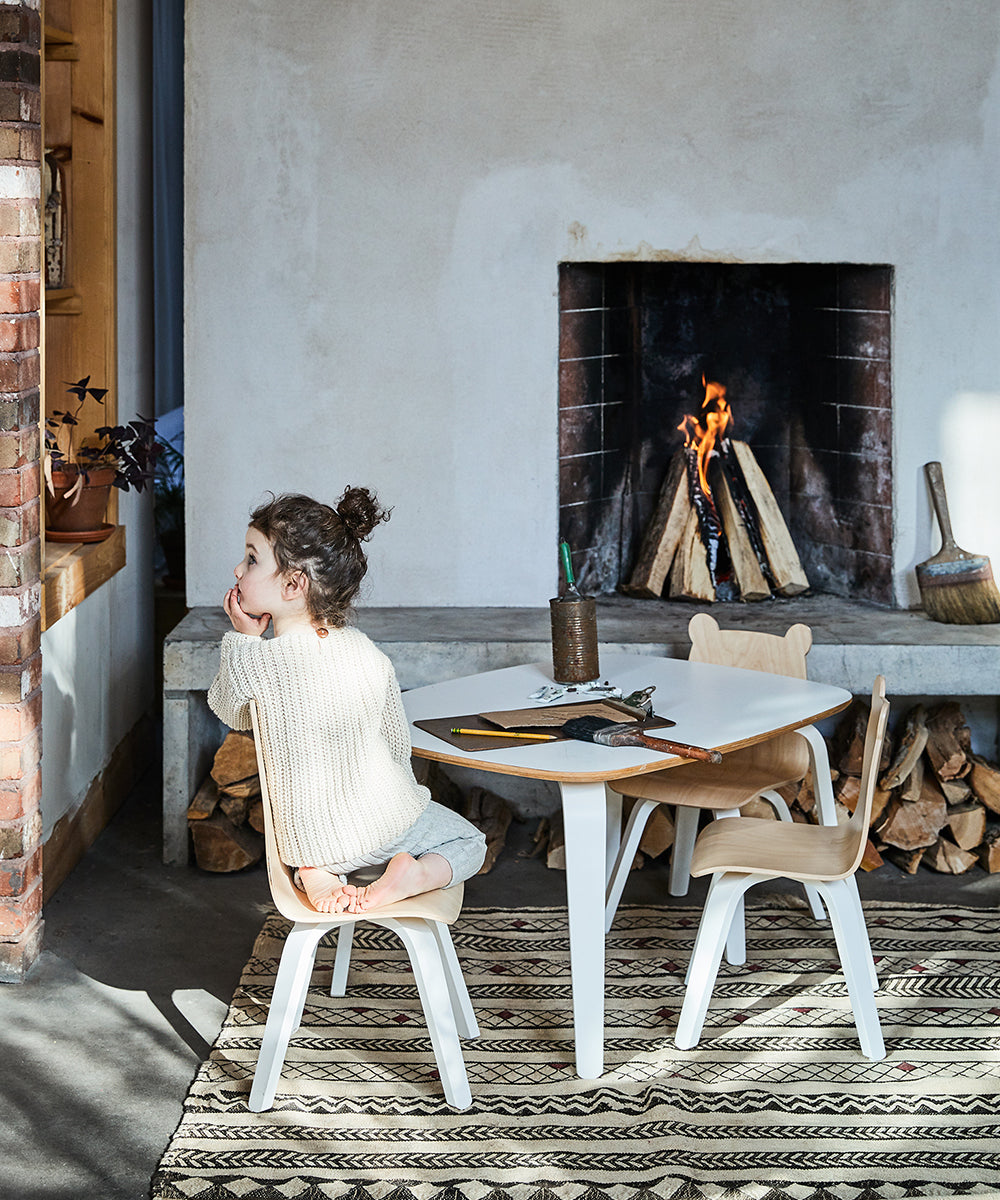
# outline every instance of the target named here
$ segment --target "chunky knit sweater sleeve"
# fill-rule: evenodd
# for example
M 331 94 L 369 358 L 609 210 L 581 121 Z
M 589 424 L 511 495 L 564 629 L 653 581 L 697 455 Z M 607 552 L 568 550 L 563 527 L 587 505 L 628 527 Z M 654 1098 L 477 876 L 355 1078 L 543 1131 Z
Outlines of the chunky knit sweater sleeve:
M 263 738 L 267 740 L 271 768 L 270 789 L 279 853 L 288 866 L 321 865 L 356 858 L 398 838 L 421 815 L 429 800 L 429 792 L 415 781 L 411 765 L 409 731 L 394 670 L 387 657 L 360 631 L 348 628 L 332 631 L 324 640 L 306 631 L 268 640 L 228 631 L 223 639 L 219 672 L 208 693 L 209 706 L 230 728 L 250 728 L 249 699 L 257 701 Z

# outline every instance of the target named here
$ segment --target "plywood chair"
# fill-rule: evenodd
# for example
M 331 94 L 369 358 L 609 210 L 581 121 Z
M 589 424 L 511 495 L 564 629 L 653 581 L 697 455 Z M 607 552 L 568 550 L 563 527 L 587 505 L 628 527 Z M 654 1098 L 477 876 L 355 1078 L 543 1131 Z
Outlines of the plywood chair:
M 317 912 L 293 882 L 293 872 L 279 858 L 272 816 L 268 780 L 270 776 L 267 741 L 262 734 L 256 703 L 250 702 L 263 802 L 266 864 L 272 898 L 279 912 L 293 923 L 282 952 L 248 1105 L 251 1111 L 264 1111 L 272 1106 L 291 1034 L 300 1026 L 318 944 L 329 931 L 338 931 L 331 995 L 342 996 L 346 991 L 354 924 L 366 921 L 391 930 L 401 938 L 410 958 L 447 1103 L 458 1109 L 471 1105 L 471 1095 L 459 1037 L 476 1037 L 480 1033 L 448 929 L 461 912 L 463 885 L 429 892 L 359 914 Z
M 878 985 L 855 876 L 865 850 L 879 762 L 889 709 L 882 675 L 874 683 L 866 735 L 859 801 L 849 822 L 835 826 L 777 822 L 751 817 L 712 823 L 699 834 L 691 864 L 692 875 L 712 877 L 688 972 L 686 992 L 674 1042 L 681 1050 L 695 1046 L 700 1037 L 729 929 L 748 887 L 780 877 L 807 882 L 819 890 L 829 912 L 863 1053 L 873 1060 L 886 1056 L 874 995 Z
M 654 809 L 661 804 L 675 805 L 675 838 L 672 851 L 669 888 L 672 895 L 685 896 L 689 887 L 690 866 L 701 810 L 710 809 L 716 817 L 738 816 L 740 808 L 759 796 L 767 800 L 783 821 L 791 821 L 791 814 L 777 787 L 801 781 L 811 768 L 821 824 L 837 823 L 825 742 L 818 730 L 810 726 L 725 755 L 721 764 L 694 763 L 608 783 L 610 788 L 635 800 L 610 877 L 606 902 L 606 927 L 610 929 L 641 835 Z M 718 664 L 806 679 L 806 657 L 812 643 L 812 631 L 804 624 L 793 625 L 783 636 L 743 630 L 721 630 L 712 616 L 699 612 L 689 621 L 690 661 Z M 742 961 L 740 928 L 734 923 L 729 962 Z M 814 889 L 806 889 L 814 916 L 820 921 L 826 917 Z

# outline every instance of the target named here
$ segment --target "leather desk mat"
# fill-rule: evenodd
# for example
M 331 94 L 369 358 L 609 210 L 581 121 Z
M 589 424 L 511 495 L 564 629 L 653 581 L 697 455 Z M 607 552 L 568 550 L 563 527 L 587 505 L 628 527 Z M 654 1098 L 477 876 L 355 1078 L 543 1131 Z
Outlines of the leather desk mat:
M 413 721 L 415 726 L 460 750 L 470 752 L 509 749 L 515 746 L 544 745 L 545 741 L 470 734 L 452 734 L 454 728 L 499 732 L 506 729 L 520 733 L 550 734 L 559 740 L 567 740 L 560 727 L 567 721 L 580 716 L 599 716 L 620 723 L 634 723 L 637 728 L 650 732 L 672 727 L 676 722 L 668 718 L 653 716 L 640 721 L 613 700 L 601 699 L 541 707 Z

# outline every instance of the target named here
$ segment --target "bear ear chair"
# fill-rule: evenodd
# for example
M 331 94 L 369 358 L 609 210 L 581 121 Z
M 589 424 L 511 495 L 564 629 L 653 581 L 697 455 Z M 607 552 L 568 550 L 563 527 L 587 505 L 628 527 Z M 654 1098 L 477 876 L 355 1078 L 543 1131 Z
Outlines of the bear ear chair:
M 453 1108 L 464 1109 L 471 1105 L 471 1093 L 459 1038 L 479 1037 L 479 1030 L 448 928 L 461 914 L 463 885 L 432 891 L 358 914 L 318 912 L 294 885 L 292 872 L 278 856 L 269 791 L 268 745 L 255 701 L 250 707 L 262 794 L 267 874 L 272 898 L 279 913 L 292 923 L 281 956 L 248 1104 L 250 1111 L 260 1112 L 272 1107 L 291 1035 L 300 1026 L 318 944 L 329 931 L 338 930 L 331 996 L 346 995 L 354 924 L 365 921 L 387 928 L 398 935 L 409 955 L 446 1100 Z
M 726 940 L 732 945 L 731 924 L 740 919 L 744 893 L 754 884 L 782 877 L 802 881 L 817 891 L 829 912 L 863 1054 L 876 1061 L 886 1055 L 875 999 L 878 983 L 855 875 L 864 854 L 889 706 L 885 696 L 885 679 L 878 675 L 872 691 L 858 804 L 847 823 L 838 826 L 786 823 L 752 817 L 711 822 L 698 837 L 691 865 L 691 875 L 712 877 L 687 974 L 685 996 L 675 1038 L 678 1049 L 691 1049 L 699 1041 Z
M 810 725 L 742 750 L 731 751 L 717 764 L 691 764 L 608 783 L 612 789 L 635 800 L 608 887 L 606 903 L 606 927 L 610 929 L 640 839 L 653 810 L 660 804 L 674 805 L 675 833 L 668 890 L 677 897 L 687 894 L 701 810 L 708 809 L 718 816 L 737 816 L 741 808 L 759 797 L 767 801 L 783 822 L 792 822 L 791 812 L 777 788 L 802 781 L 811 769 L 821 824 L 836 825 L 836 814 L 826 744 L 820 732 Z M 801 679 L 807 678 L 806 656 L 812 644 L 812 630 L 802 623 L 790 627 L 783 636 L 745 630 L 721 630 L 715 618 L 703 611 L 692 616 L 688 628 L 691 642 L 690 661 L 756 670 Z M 733 923 L 727 957 L 730 962 L 744 962 L 742 907 Z M 815 919 L 825 920 L 825 912 L 816 891 L 808 884 L 805 890 Z

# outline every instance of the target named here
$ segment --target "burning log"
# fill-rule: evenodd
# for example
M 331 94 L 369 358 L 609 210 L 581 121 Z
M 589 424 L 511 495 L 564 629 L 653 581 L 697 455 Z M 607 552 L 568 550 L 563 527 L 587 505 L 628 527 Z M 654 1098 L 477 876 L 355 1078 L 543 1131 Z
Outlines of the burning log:
M 771 596 L 772 590 L 755 550 L 753 536 L 745 518 L 745 511 L 735 498 L 729 480 L 720 472 L 716 488 L 718 507 L 729 548 L 730 557 L 740 598 L 747 601 L 767 599 Z
M 792 597 L 806 590 L 809 585 L 774 495 L 749 446 L 726 436 L 732 418 L 723 384 L 704 381 L 706 392 L 699 416 L 685 415 L 679 427 L 686 439 L 684 448 L 673 455 L 651 522 L 647 526 L 633 572 L 624 590 L 635 595 L 653 597 L 667 593 L 670 597 L 699 600 L 763 599 L 775 594 Z
M 715 600 L 715 590 L 709 573 L 705 548 L 700 535 L 697 513 L 691 508 L 670 574 L 669 593 L 671 598 L 693 599 L 710 602 Z
M 750 448 L 746 443 L 733 440 L 732 447 L 742 469 L 756 508 L 768 561 L 778 594 L 784 597 L 793 597 L 808 590 L 809 584 L 783 516 L 771 489 Z
M 684 449 L 688 489 L 706 559 L 707 568 L 714 596 L 720 598 L 730 598 L 732 567 L 727 540 L 715 504 L 713 494 L 707 484 L 707 475 L 701 467 L 697 450 L 690 446 Z M 720 597 L 719 592 L 723 586 L 726 594 Z
M 678 450 L 673 457 L 660 493 L 657 506 L 649 523 L 630 579 L 624 590 L 633 595 L 646 598 L 656 598 L 662 595 L 673 560 L 685 530 L 691 510 L 690 496 L 684 484 L 686 467 L 683 451 Z

